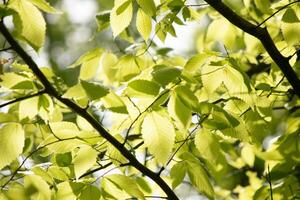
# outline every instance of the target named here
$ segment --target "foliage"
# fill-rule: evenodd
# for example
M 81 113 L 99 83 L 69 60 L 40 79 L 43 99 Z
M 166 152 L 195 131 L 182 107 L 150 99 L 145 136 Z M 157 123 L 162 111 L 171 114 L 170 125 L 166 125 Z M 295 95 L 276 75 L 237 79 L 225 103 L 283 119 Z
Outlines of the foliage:
M 110 27 L 116 43 L 119 39 L 128 47 L 117 52 L 98 47 L 87 52 L 70 65 L 60 69 L 56 66 L 38 67 L 26 50 L 29 45 L 37 52 L 45 46 L 47 24 L 42 12 L 58 15 L 63 14 L 44 0 L 8 0 L 0 4 L 0 30 L 5 42 L 1 53 L 16 54 L 15 59 L 0 57 L 0 93 L 2 102 L 0 116 L 0 199 L 135 199 L 164 198 L 173 199 L 184 198 L 184 185 L 210 199 L 300 199 L 299 147 L 300 121 L 299 103 L 300 89 L 299 72 L 300 62 L 299 48 L 300 42 L 300 1 L 283 0 L 279 1 L 216 0 L 198 1 L 194 5 L 185 0 L 115 0 L 113 5 L 107 1 L 98 1 L 108 10 L 99 12 L 95 19 L 98 26 L 96 35 Z M 163 42 L 168 37 L 177 35 L 176 25 L 182 26 L 193 21 L 199 21 L 204 24 L 195 41 L 197 53 L 186 57 L 170 53 L 168 49 L 162 49 L 156 46 L 152 38 L 156 37 Z M 13 17 L 13 30 L 8 30 L 4 22 L 9 16 Z

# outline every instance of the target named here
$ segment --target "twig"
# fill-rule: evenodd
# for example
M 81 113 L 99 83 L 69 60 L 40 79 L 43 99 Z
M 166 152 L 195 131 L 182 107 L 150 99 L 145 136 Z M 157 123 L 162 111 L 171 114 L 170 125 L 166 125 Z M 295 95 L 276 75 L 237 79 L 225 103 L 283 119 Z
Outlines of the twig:
M 112 162 L 111 162 L 109 163 L 108 163 L 95 169 L 85 173 L 78 178 L 79 179 L 83 178 L 96 172 L 106 168 L 110 166 L 111 164 L 112 166 Z
M 58 142 L 74 139 L 76 138 L 73 137 L 71 138 L 67 138 L 59 140 L 54 141 L 44 145 L 45 146 L 42 146 L 36 149 L 30 153 L 29 154 L 29 155 L 25 157 L 25 158 L 19 166 L 12 174 L 12 175 L 9 180 L 8 180 L 1 186 L 1 190 L 3 190 L 4 189 L 6 185 L 8 185 L 16 175 L 18 172 L 29 158 L 34 154 L 38 152 L 40 150 L 50 145 L 54 144 Z
M 44 90 L 42 90 L 38 92 L 27 96 L 25 96 L 12 100 L 0 105 L 0 108 L 2 108 L 11 104 L 12 104 L 28 99 L 34 97 L 39 96 L 46 93 L 46 91 Z
M 13 49 L 11 47 L 7 47 L 7 48 L 0 49 L 0 52 L 7 51 Z
M 300 0 L 296 0 L 296 1 L 291 2 L 282 7 L 268 17 L 256 26 L 259 27 L 267 21 L 278 13 L 286 8 L 291 5 L 296 3 L 300 2 Z
M 166 94 L 181 82 L 181 80 L 178 82 L 169 89 L 166 89 L 161 93 L 160 94 L 144 111 L 140 112 L 140 113 L 132 122 L 127 130 L 123 144 L 123 145 L 127 142 L 130 131 L 135 123 L 136 123 L 139 118 L 153 106 L 160 98 Z
M 270 196 L 271 200 L 273 200 L 273 192 L 271 178 L 271 174 L 269 168 L 269 164 L 267 168 L 268 171 L 267 172 L 266 179 L 269 185 L 270 189 Z
M 187 7 L 201 7 L 208 6 L 210 5 L 206 3 L 203 3 L 199 4 L 190 4 L 184 5 Z
M 167 162 L 164 167 L 163 167 L 159 170 L 158 175 L 160 175 L 164 169 L 168 166 L 174 157 L 177 153 L 182 147 L 189 139 L 192 135 L 199 127 L 204 121 L 206 118 L 207 120 L 208 115 L 204 115 L 201 121 L 199 121 L 195 128 L 190 132 L 186 138 L 182 143 L 175 151 Z

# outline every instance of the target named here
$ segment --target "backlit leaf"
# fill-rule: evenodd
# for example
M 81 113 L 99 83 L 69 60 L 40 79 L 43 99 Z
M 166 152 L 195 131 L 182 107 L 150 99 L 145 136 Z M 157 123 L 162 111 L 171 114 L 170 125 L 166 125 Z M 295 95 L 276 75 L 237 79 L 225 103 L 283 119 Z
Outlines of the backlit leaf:
M 148 113 L 144 119 L 142 126 L 142 134 L 145 144 L 149 149 L 150 153 L 152 153 L 155 157 L 158 162 L 162 164 L 165 164 L 170 155 L 171 152 L 174 144 L 175 138 L 175 130 L 172 124 L 168 118 L 159 114 L 160 113 L 154 112 L 150 112 L 152 113 Z
M 8 165 L 19 156 L 22 152 L 24 145 L 25 137 L 24 132 L 20 124 L 14 123 L 9 123 L 0 128 L 0 147 L 1 151 L 0 152 L 0 169 L 2 169 L 7 165 Z

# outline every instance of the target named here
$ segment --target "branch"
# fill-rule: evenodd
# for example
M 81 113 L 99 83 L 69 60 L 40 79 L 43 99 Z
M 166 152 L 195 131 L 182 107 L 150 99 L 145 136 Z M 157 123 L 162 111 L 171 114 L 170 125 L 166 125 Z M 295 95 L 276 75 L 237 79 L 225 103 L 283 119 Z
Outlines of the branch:
M 45 88 L 46 93 L 55 98 L 68 107 L 76 113 L 87 120 L 92 127 L 105 139 L 111 143 L 123 156 L 129 160 L 129 163 L 143 174 L 147 176 L 151 179 L 165 192 L 169 199 L 177 200 L 178 198 L 174 192 L 164 180 L 154 172 L 139 162 L 136 157 L 132 155 L 128 149 L 108 132 L 100 123 L 85 110 L 69 99 L 63 98 L 55 89 L 45 76 L 41 71 L 37 65 L 33 60 L 24 50 L 12 36 L 8 30 L 5 26 L 3 22 L 0 22 L 0 31 L 10 45 L 29 67 L 34 73 L 40 81 L 41 81 Z
M 259 39 L 262 44 L 272 59 L 276 63 L 283 73 L 295 91 L 298 97 L 300 97 L 300 81 L 296 74 L 289 63 L 289 59 L 283 56 L 277 48 L 274 43 L 269 33 L 266 28 L 262 28 L 251 23 L 243 18 L 237 14 L 226 5 L 220 0 L 205 0 L 207 3 L 222 15 L 231 23 L 245 32 Z
M 275 12 L 260 23 L 257 25 L 259 27 L 267 21 L 278 13 L 286 8 L 291 5 L 296 3 L 300 2 L 300 0 L 296 0 L 296 1 L 291 2 L 282 7 Z
M 44 90 L 42 90 L 38 92 L 27 96 L 25 96 L 12 100 L 0 105 L 0 108 L 2 108 L 11 104 L 12 104 L 28 99 L 33 97 L 42 95 L 43 94 L 47 92 Z

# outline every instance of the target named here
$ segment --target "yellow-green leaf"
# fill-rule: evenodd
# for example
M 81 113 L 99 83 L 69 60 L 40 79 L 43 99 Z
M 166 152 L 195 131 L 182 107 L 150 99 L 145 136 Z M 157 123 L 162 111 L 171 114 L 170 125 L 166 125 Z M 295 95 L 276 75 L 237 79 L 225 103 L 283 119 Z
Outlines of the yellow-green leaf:
M 32 46 L 36 51 L 40 49 L 44 44 L 45 37 L 46 25 L 45 21 L 40 11 L 31 3 L 27 0 L 10 0 L 8 6 L 16 11 L 17 12 L 13 15 L 14 17 L 14 23 L 16 31 L 18 35 L 21 39 L 23 39 L 28 42 L 28 44 Z
M 155 157 L 158 162 L 162 164 L 165 164 L 169 157 L 173 147 L 175 139 L 175 130 L 173 125 L 169 119 L 165 116 L 163 116 L 160 114 L 156 112 L 152 112 L 148 114 L 147 114 L 143 122 L 142 127 L 142 134 L 145 144 L 149 149 L 150 153 L 152 153 Z
M 0 155 L 0 169 L 1 169 L 7 165 L 8 165 L 19 156 L 22 152 L 24 145 L 25 135 L 24 137 L 24 132 L 20 124 L 14 123 L 8 123 L 10 124 L 5 124 L 0 130 L 0 150 L 1 148 Z
M 96 163 L 98 152 L 89 146 L 82 146 L 77 153 L 73 161 L 74 167 L 75 175 L 77 179 L 88 170 Z
M 143 194 L 138 187 L 138 186 L 134 180 L 129 177 L 119 174 L 114 174 L 104 177 L 108 179 L 112 182 L 119 188 L 122 189 L 128 193 L 128 194 L 133 196 L 139 199 L 145 199 L 144 195 Z
M 37 7 L 45 12 L 51 13 L 54 14 L 59 14 L 62 12 L 60 11 L 59 11 L 50 5 L 47 1 L 43 0 L 28 0 Z
M 111 26 L 113 33 L 114 37 L 118 36 L 118 35 L 128 27 L 131 21 L 133 12 L 132 3 L 131 1 L 122 12 L 118 14 L 117 11 L 121 5 L 122 6 L 125 2 L 128 2 L 125 0 L 116 0 L 115 3 L 115 4 L 110 14 L 110 20 Z
M 141 9 L 139 9 L 137 13 L 136 24 L 137 29 L 145 41 L 147 41 L 149 39 L 151 32 L 152 28 L 151 17 L 150 17 Z

